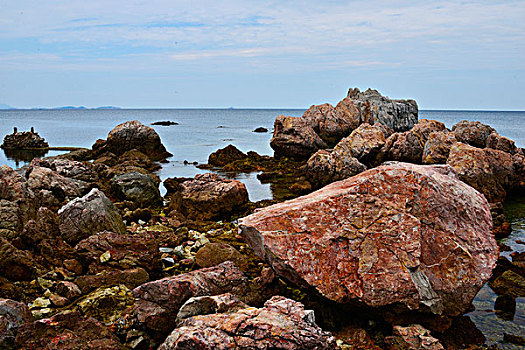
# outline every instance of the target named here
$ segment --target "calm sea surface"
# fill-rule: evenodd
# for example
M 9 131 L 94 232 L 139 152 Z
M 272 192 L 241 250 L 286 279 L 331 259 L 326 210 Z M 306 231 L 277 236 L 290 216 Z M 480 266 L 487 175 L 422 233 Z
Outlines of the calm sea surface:
M 196 174 L 206 172 L 191 165 L 184 165 L 184 161 L 205 163 L 210 153 L 229 144 L 233 144 L 245 152 L 252 150 L 265 155 L 273 154 L 269 145 L 274 119 L 279 114 L 301 116 L 304 110 L 270 109 L 199 109 L 133 110 L 119 109 L 115 110 L 16 110 L 0 111 L 0 137 L 12 133 L 14 125 L 21 131 L 28 131 L 32 127 L 54 147 L 63 146 L 90 147 L 99 138 L 106 138 L 108 133 L 118 124 L 130 120 L 138 120 L 147 126 L 156 121 L 169 120 L 180 123 L 170 127 L 153 126 L 160 136 L 165 146 L 173 155 L 158 174 L 163 180 L 169 177 L 192 177 Z M 419 119 L 433 119 L 444 122 L 448 128 L 461 120 L 480 121 L 493 127 L 502 135 L 514 140 L 518 147 L 525 147 L 525 111 L 511 112 L 485 111 L 433 111 L 420 110 Z M 501 342 L 505 331 L 514 334 L 525 334 L 525 298 L 517 298 L 517 309 L 514 320 L 502 320 L 494 313 L 493 308 L 496 294 L 486 285 L 479 293 L 473 303 L 476 309 L 468 315 L 485 335 L 489 344 Z M 515 250 L 523 251 L 525 246 L 515 241 L 525 239 L 525 199 L 506 204 L 506 209 L 514 231 L 504 242 Z M 246 183 L 252 202 L 271 197 L 270 185 L 262 185 L 256 178 L 256 173 L 238 175 L 238 179 Z M 0 164 L 6 164 L 14 168 L 24 166 L 26 162 L 7 157 L 1 149 L 0 154 Z M 269 133 L 253 133 L 254 129 L 261 126 L 267 128 Z M 498 344 L 504 348 L 517 349 L 520 347 L 507 344 Z M 62 152 L 51 151 L 47 155 L 56 155 Z

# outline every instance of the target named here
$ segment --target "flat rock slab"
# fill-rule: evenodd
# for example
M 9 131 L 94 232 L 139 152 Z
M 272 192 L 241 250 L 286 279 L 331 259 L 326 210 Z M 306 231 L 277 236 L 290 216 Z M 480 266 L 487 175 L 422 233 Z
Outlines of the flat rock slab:
M 340 303 L 359 302 L 374 307 L 401 305 L 410 310 L 429 311 L 436 314 L 460 315 L 467 309 L 477 292 L 489 278 L 498 256 L 496 241 L 491 234 L 492 223 L 489 205 L 484 196 L 460 180 L 452 168 L 446 165 L 428 166 L 403 163 L 390 163 L 342 181 L 336 182 L 308 195 L 265 208 L 239 221 L 241 234 L 259 256 L 267 260 L 278 274 L 303 287 L 313 286 L 325 297 Z

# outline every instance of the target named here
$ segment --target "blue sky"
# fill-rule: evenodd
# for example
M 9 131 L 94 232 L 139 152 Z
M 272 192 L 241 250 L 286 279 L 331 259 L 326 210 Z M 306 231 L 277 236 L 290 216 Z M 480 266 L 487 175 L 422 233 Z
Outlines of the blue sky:
M 285 1 L 229 0 L 225 1 L 135 0 L 46 1 L 0 0 L 0 102 L 17 107 L 49 107 L 65 105 L 141 107 L 281 107 L 302 108 L 325 102 L 335 103 L 345 96 L 349 87 L 374 88 L 393 98 L 415 98 L 421 109 L 476 109 L 525 110 L 525 1 Z

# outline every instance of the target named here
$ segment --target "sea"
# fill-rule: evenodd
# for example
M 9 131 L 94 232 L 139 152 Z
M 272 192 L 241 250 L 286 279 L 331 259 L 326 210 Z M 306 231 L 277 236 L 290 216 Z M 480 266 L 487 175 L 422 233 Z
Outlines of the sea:
M 0 110 L 0 137 L 12 133 L 15 126 L 20 131 L 29 131 L 32 127 L 53 147 L 79 147 L 90 148 L 97 139 L 105 139 L 110 131 L 117 125 L 128 120 L 137 120 L 146 125 L 150 125 L 157 121 L 172 121 L 179 124 L 170 126 L 152 126 L 158 133 L 167 149 L 173 155 L 157 174 L 163 180 L 170 177 L 191 177 L 211 170 L 201 170 L 194 166 L 193 162 L 206 164 L 209 154 L 232 143 L 243 152 L 254 151 L 263 155 L 272 155 L 274 151 L 269 147 L 275 117 L 280 114 L 299 117 L 304 113 L 305 109 L 231 109 L 101 109 L 63 110 L 59 109 L 47 110 Z M 525 298 L 517 298 L 516 312 L 512 320 L 500 318 L 494 311 L 494 302 L 497 296 L 487 285 L 482 288 L 473 302 L 474 310 L 466 315 L 486 337 L 488 345 L 497 343 L 500 348 L 511 349 L 519 349 L 520 347 L 502 342 L 504 333 L 525 335 Z M 514 140 L 518 147 L 525 147 L 525 111 L 499 111 L 419 110 L 419 119 L 433 119 L 443 122 L 449 128 L 461 120 L 478 121 L 490 125 L 502 135 Z M 508 200 L 505 209 L 513 230 L 511 236 L 505 239 L 504 243 L 511 247 L 513 251 L 525 251 L 525 246 L 517 241 L 525 241 L 525 197 Z M 270 186 L 259 182 L 255 172 L 247 174 L 220 174 L 229 177 L 233 176 L 244 183 L 248 189 L 250 200 L 255 201 L 272 198 Z M 14 168 L 22 167 L 30 162 L 30 157 L 8 154 L 0 149 L 0 165 L 5 164 Z M 51 156 L 63 153 L 63 151 L 51 151 L 37 156 Z M 260 126 L 269 130 L 265 133 L 256 133 L 252 131 Z M 508 256 L 509 251 L 501 253 Z

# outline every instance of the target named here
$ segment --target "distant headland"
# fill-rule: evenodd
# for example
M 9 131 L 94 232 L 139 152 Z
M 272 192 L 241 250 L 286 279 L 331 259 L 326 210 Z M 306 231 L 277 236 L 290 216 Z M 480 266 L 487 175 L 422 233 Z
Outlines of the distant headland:
M 0 104 L 0 110 L 16 110 L 21 109 L 28 110 L 26 109 L 35 110 L 100 110 L 117 109 L 121 109 L 121 107 L 111 106 L 105 106 L 95 107 L 91 108 L 83 106 L 68 106 L 54 107 L 48 108 L 44 107 L 24 108 L 18 108 L 5 104 Z

